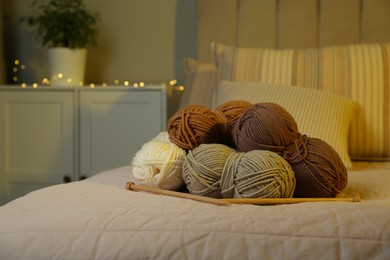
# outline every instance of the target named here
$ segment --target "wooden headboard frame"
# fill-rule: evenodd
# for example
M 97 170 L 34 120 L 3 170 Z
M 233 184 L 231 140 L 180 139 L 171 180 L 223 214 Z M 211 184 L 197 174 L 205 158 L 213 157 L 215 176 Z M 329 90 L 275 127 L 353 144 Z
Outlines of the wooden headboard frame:
M 210 43 L 215 42 L 242 47 L 257 47 L 281 49 L 288 48 L 307 48 L 346 44 L 382 42 L 390 42 L 390 0 L 385 0 L 198 0 L 197 5 L 197 47 L 197 59 L 201 61 L 211 61 Z

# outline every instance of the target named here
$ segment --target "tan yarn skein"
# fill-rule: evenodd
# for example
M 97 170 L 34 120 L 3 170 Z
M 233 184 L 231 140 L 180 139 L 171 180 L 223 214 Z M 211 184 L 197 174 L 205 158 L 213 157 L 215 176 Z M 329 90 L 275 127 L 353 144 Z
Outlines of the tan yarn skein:
M 294 192 L 296 183 L 294 173 L 290 165 L 280 156 L 276 153 L 264 150 L 253 150 L 246 153 L 235 153 L 230 155 L 226 162 L 221 178 L 221 190 L 223 198 L 287 198 L 292 197 Z
M 210 197 L 221 198 L 220 178 L 225 164 L 226 158 L 231 154 L 235 152 L 232 148 L 221 144 L 202 144 L 193 150 L 189 151 L 183 162 L 183 178 L 190 193 Z
M 155 138 L 144 144 L 134 157 L 132 163 L 134 177 L 142 184 L 164 189 L 175 190 L 179 188 L 184 182 L 182 175 L 182 166 L 185 155 L 185 151 L 170 141 L 167 132 L 162 132 Z
M 247 153 L 237 153 L 232 149 L 227 146 L 219 144 L 203 144 L 188 153 L 183 163 L 183 178 L 189 191 L 194 194 L 218 198 L 233 198 L 271 197 L 275 198 L 288 197 L 292 197 L 295 187 L 295 180 L 294 173 L 288 163 L 280 156 L 275 153 L 267 151 L 254 151 Z
M 183 149 L 188 150 L 195 148 L 201 144 L 214 143 L 223 143 L 228 138 L 227 119 L 223 116 L 213 112 L 213 111 L 203 106 L 197 105 L 190 105 L 176 112 L 168 121 L 168 133 L 171 141 Z

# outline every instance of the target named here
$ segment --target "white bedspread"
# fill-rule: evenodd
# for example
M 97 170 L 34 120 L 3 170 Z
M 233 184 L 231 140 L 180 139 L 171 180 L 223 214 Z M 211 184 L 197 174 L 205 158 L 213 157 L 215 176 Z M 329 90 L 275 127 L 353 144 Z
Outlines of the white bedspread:
M 133 178 L 129 166 L 102 173 L 87 180 L 68 184 L 57 185 L 33 192 L 0 208 L 0 259 L 185 259 L 390 259 L 390 167 L 377 169 L 372 165 L 365 167 L 363 163 L 357 170 L 350 172 L 348 188 L 339 196 L 347 196 L 358 191 L 363 198 L 362 203 L 340 202 L 322 202 L 272 206 L 239 205 L 229 206 L 220 206 L 183 199 L 126 190 L 125 183 Z

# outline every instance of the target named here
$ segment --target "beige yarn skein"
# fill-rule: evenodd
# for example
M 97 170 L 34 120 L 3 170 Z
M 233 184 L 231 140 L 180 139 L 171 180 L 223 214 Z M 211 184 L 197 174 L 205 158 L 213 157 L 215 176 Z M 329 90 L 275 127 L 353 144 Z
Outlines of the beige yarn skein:
M 183 178 L 190 193 L 198 195 L 217 198 L 221 198 L 221 191 L 220 182 L 222 171 L 225 165 L 226 160 L 230 154 L 235 153 L 234 149 L 222 144 L 202 144 L 194 149 L 189 151 L 183 162 Z
M 254 150 L 246 153 L 242 152 L 236 152 L 229 147 L 221 144 L 203 144 L 193 150 L 189 151 L 183 162 L 183 177 L 189 191 L 194 194 L 217 198 L 252 198 L 256 197 L 269 198 L 283 198 L 292 197 L 296 184 L 294 172 L 288 162 L 276 153 L 263 150 Z
M 232 154 L 227 158 L 221 179 L 221 187 L 222 197 L 227 198 L 287 198 L 292 197 L 296 186 L 296 182 L 295 175 L 289 163 L 276 153 L 264 150 L 253 150 L 246 153 L 241 152 Z
M 164 189 L 175 190 L 179 188 L 184 183 L 182 175 L 182 165 L 185 155 L 185 151 L 170 141 L 168 134 L 166 131 L 160 133 L 157 137 L 144 144 L 134 157 L 132 163 L 134 177 L 142 184 Z

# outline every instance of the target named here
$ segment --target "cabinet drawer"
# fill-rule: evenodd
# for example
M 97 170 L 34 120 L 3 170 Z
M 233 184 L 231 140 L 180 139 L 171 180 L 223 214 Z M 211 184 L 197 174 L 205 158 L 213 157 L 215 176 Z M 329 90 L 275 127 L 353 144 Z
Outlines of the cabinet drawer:
M 129 164 L 131 163 L 133 157 L 143 144 L 165 129 L 166 119 L 165 92 L 161 89 L 149 90 L 138 91 L 82 91 L 80 97 L 80 169 L 81 175 L 90 176 L 98 172 Z
M 68 175 L 72 176 L 74 171 L 74 101 L 72 92 L 62 91 L 51 92 L 31 91 L 22 92 L 16 91 L 0 91 L 0 171 L 5 194 L 8 200 L 12 199 L 38 188 L 62 182 L 63 176 Z

